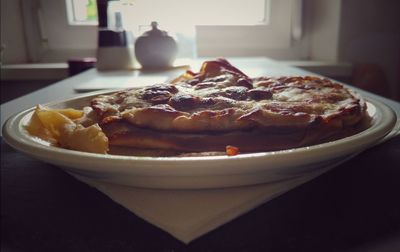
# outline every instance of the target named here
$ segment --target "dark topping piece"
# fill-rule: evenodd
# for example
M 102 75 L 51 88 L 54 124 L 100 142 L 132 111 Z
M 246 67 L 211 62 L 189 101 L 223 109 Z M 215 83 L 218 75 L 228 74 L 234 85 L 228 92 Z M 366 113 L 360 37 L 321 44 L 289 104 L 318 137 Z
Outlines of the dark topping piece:
M 168 104 L 174 108 L 180 110 L 189 110 L 195 107 L 197 105 L 196 104 L 200 103 L 200 98 L 192 96 L 193 95 L 184 94 L 180 94 L 182 95 L 176 95 L 174 96 L 170 99 Z
M 194 96 L 187 94 L 179 94 L 174 96 L 169 100 L 168 104 L 172 107 L 178 110 L 186 111 L 190 111 L 190 110 L 208 107 L 216 105 L 219 101 L 217 101 L 219 100 L 212 97 L 208 97 L 202 98 Z
M 143 99 L 153 104 L 159 104 L 168 102 L 172 95 L 173 94 L 178 92 L 178 90 L 175 86 L 171 85 L 165 85 L 161 84 L 159 85 L 155 85 L 148 87 L 144 88 L 141 94 L 142 99 Z
M 324 119 L 323 120 L 322 116 L 318 115 L 316 115 L 314 119 L 310 122 L 310 126 L 316 126 L 322 123 L 323 123 Z
M 147 101 L 153 104 L 157 104 L 166 103 L 171 97 L 171 93 L 167 91 L 161 91 L 163 90 L 158 91 L 154 91 L 148 90 L 142 93 L 142 98 Z
M 212 87 L 216 85 L 216 83 L 214 82 L 200 82 L 202 83 L 197 83 L 199 84 L 195 85 L 194 89 L 196 90 Z
M 194 78 L 187 81 L 187 83 L 191 85 L 196 85 L 201 81 L 197 78 Z
M 246 78 L 240 78 L 239 80 L 238 78 L 237 85 L 237 86 L 241 86 L 245 87 L 249 89 L 252 89 L 253 88 L 252 81 L 250 79 Z
M 258 88 L 250 90 L 247 92 L 251 99 L 252 98 L 254 100 L 262 100 L 271 99 L 272 97 L 272 93 L 269 89 L 265 89 Z
M 144 88 L 145 93 L 147 91 L 167 91 L 173 94 L 177 93 L 178 91 L 178 90 L 174 85 L 168 84 L 157 84 Z
M 258 79 L 254 81 L 256 82 L 256 86 L 261 87 L 271 87 L 275 85 L 282 85 L 279 82 L 272 80 L 264 78 L 263 79 L 259 78 Z
M 230 86 L 232 87 L 228 87 L 220 91 L 213 93 L 212 96 L 216 97 L 220 96 L 236 100 L 246 100 L 248 96 L 247 93 L 248 89 L 246 87 L 236 86 Z

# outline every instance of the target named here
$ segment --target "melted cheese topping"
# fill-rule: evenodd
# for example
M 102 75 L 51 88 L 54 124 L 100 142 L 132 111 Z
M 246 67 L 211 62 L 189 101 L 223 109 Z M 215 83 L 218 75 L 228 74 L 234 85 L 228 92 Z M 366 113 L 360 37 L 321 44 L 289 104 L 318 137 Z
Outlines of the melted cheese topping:
M 340 85 L 329 80 L 316 77 L 287 77 L 275 78 L 269 77 L 251 78 L 222 59 L 204 63 L 199 73 L 188 72 L 171 82 L 137 89 L 124 90 L 113 94 L 100 96 L 92 100 L 92 106 L 100 118 L 102 124 L 108 124 L 115 121 L 125 121 L 136 127 L 173 132 L 221 132 L 271 127 L 306 127 L 318 124 L 331 124 L 337 127 L 343 127 L 355 124 L 363 117 L 366 108 L 364 101 L 349 90 Z

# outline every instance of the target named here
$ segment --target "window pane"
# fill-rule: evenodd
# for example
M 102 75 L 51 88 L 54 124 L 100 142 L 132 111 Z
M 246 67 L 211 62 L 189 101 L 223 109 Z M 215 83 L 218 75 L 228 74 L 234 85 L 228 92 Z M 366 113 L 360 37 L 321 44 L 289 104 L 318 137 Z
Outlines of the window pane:
M 69 0 L 70 2 L 71 3 L 66 5 L 70 8 L 66 8 L 68 12 L 73 12 L 68 15 L 73 18 L 70 20 L 72 24 L 77 23 L 81 24 L 86 22 L 87 23 L 96 24 L 97 18 L 97 13 L 96 0 Z
M 140 20 L 147 23 L 154 20 L 165 23 L 167 25 L 171 23 L 187 23 L 193 25 L 231 25 L 256 24 L 262 22 L 264 19 L 264 4 L 265 0 L 206 0 L 147 0 L 136 0 L 130 7 L 127 13 L 134 20 Z
M 198 25 L 251 25 L 263 23 L 267 18 L 265 15 L 265 4 L 267 0 L 200 0 L 123 0 L 119 1 L 109 1 L 109 23 L 113 24 L 113 14 L 118 11 L 122 13 L 125 26 L 134 29 L 142 25 L 148 25 L 153 21 L 157 21 L 164 27 L 168 27 L 174 30 L 179 30 L 183 27 Z M 97 20 L 97 16 L 95 0 L 66 0 L 71 2 L 69 10 L 74 13 L 68 15 L 74 17 L 74 21 L 78 23 Z

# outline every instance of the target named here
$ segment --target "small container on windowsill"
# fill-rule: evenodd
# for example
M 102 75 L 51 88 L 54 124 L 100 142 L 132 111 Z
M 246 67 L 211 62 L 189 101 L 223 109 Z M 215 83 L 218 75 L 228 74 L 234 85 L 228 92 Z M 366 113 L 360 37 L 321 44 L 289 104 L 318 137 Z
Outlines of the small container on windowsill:
M 152 29 L 146 32 L 141 36 L 136 39 L 135 46 L 135 52 L 136 58 L 141 65 L 144 70 L 165 69 L 172 67 L 177 54 L 177 44 L 173 37 L 169 36 L 167 32 L 162 30 L 158 29 L 158 22 L 151 22 Z
M 98 70 L 133 70 L 135 66 L 135 60 L 133 44 L 133 35 L 127 31 L 122 28 L 121 13 L 115 13 L 116 21 L 116 29 L 100 28 L 99 27 L 98 36 L 97 63 L 96 66 Z
M 96 58 L 76 58 L 72 59 L 69 59 L 68 62 L 69 76 L 72 76 L 80 73 L 91 68 L 95 67 L 96 63 Z

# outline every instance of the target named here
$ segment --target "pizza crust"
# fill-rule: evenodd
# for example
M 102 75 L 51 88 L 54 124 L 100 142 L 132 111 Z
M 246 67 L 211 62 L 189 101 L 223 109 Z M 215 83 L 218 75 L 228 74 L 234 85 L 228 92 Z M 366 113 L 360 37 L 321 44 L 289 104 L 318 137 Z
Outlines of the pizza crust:
M 231 145 L 239 148 L 241 153 L 279 150 L 295 148 L 322 143 L 351 135 L 361 130 L 361 127 L 352 127 L 344 130 L 336 125 L 317 125 L 304 128 L 300 127 L 289 127 L 287 128 L 277 127 L 265 129 L 256 129 L 242 131 L 220 132 L 188 133 L 165 132 L 135 127 L 125 122 L 115 122 L 103 128 L 104 133 L 109 136 L 109 142 L 111 146 L 129 147 L 141 149 L 150 149 L 175 151 L 180 153 L 187 152 L 208 152 L 217 151 L 221 152 L 225 150 L 226 146 Z

